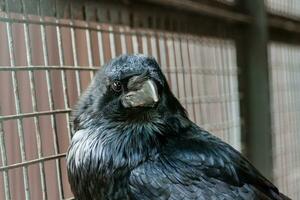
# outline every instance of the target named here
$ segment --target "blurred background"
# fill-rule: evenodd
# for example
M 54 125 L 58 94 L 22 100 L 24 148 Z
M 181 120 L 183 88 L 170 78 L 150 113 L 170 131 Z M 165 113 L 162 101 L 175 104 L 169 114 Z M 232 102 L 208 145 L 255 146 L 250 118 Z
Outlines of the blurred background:
M 172 90 L 187 110 L 191 119 L 200 126 L 210 131 L 244 154 L 250 161 L 284 193 L 294 199 L 300 199 L 300 23 L 300 1 L 296 0 L 131 0 L 114 1 L 93 0 L 0 0 L 0 199 L 13 200 L 72 199 L 66 173 L 65 156 L 72 133 L 71 117 L 70 113 L 82 91 L 86 88 L 97 70 L 112 58 L 122 54 L 142 53 L 156 58 L 165 74 Z

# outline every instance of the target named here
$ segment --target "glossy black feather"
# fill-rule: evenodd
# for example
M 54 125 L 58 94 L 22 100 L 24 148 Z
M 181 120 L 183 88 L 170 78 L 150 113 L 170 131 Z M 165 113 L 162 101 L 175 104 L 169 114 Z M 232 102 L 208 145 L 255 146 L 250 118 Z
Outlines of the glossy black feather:
M 138 200 L 149 199 L 288 199 L 279 193 L 276 187 L 266 179 L 244 158 L 235 150 L 227 144 L 198 127 L 188 119 L 184 109 L 170 91 L 166 80 L 158 65 L 154 59 L 139 55 L 122 56 L 112 61 L 100 69 L 95 78 L 80 100 L 74 114 L 74 129 L 76 133 L 72 139 L 67 158 L 68 175 L 70 184 L 75 197 L 82 200 L 89 199 L 134 199 Z M 160 100 L 155 108 L 141 108 L 125 109 L 120 102 L 120 96 L 128 90 L 127 85 L 133 89 L 135 84 L 127 82 L 131 77 L 142 74 L 146 78 L 152 79 L 157 84 Z M 117 92 L 111 89 L 111 85 L 115 80 L 123 83 L 123 91 Z

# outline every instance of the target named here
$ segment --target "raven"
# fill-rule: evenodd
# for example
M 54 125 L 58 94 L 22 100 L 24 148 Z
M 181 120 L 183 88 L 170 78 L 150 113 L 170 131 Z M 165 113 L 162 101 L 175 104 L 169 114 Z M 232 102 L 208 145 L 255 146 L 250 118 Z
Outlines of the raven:
M 171 92 L 166 79 L 154 58 L 138 54 L 139 55 L 123 55 L 112 60 L 98 71 L 88 88 L 81 97 L 73 114 L 74 133 L 67 155 L 67 168 L 70 185 L 76 199 L 85 200 L 163 200 L 168 199 L 177 200 L 184 199 L 188 200 L 197 199 L 201 200 L 218 199 L 262 199 L 271 200 L 290 199 L 279 192 L 275 186 L 258 172 L 241 154 L 232 147 L 190 121 L 184 108 Z

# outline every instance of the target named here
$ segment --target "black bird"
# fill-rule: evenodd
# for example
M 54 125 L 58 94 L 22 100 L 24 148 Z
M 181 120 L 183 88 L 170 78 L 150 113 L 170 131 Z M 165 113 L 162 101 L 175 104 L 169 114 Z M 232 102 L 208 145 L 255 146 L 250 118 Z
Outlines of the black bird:
M 74 114 L 74 135 L 68 151 L 67 160 L 67 168 L 70 185 L 76 199 L 85 200 L 167 200 L 188 200 L 197 199 L 201 200 L 218 199 L 250 199 L 283 200 L 288 198 L 281 194 L 275 186 L 264 177 L 235 149 L 196 125 L 188 119 L 186 111 L 174 96 L 170 90 L 165 77 L 155 59 L 141 55 L 124 55 L 112 60 L 98 71 L 90 85 L 80 99 Z

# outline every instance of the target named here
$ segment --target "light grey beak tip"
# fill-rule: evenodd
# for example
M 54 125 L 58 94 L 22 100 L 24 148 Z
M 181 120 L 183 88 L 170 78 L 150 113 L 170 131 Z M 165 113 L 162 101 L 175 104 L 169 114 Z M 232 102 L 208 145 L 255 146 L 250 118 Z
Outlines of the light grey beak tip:
M 131 91 L 126 94 L 122 97 L 122 104 L 125 108 L 134 107 L 139 107 L 137 106 L 144 107 L 153 107 L 159 100 L 159 98 L 157 88 L 155 82 L 149 79 L 145 81 L 140 89 L 135 91 Z

